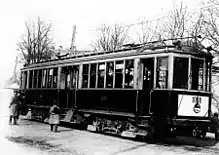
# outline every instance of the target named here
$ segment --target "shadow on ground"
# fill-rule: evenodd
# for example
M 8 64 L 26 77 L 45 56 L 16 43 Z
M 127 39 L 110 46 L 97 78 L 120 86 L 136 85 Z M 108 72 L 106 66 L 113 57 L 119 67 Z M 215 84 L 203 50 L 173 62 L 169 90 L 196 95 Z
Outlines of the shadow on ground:
M 218 142 L 216 140 L 209 138 L 202 139 L 193 137 L 189 137 L 179 136 L 180 137 L 172 138 L 167 138 L 158 143 L 157 144 L 157 145 L 173 147 L 181 147 L 185 150 L 192 152 L 198 152 L 204 150 L 213 151 L 215 154 L 217 151 L 219 155 L 219 148 L 214 147 L 216 146 Z
M 5 138 L 8 139 L 8 140 L 16 143 L 25 144 L 32 147 L 36 147 L 40 149 L 41 150 L 49 150 L 53 148 L 60 147 L 57 145 L 52 145 L 46 142 L 47 141 L 39 137 L 28 137 L 20 136 L 16 137 L 8 136 Z
M 189 145 L 193 146 L 200 147 L 215 146 L 217 143 L 217 141 L 213 139 L 209 138 L 200 139 L 200 138 L 179 136 L 175 138 L 167 138 L 162 141 L 162 144 L 171 145 L 177 146 L 177 145 L 181 146 L 182 145 Z
M 159 142 L 152 144 L 156 147 L 167 147 L 173 149 L 181 148 L 182 149 L 186 151 L 193 152 L 197 152 L 205 150 L 206 151 L 219 154 L 219 147 L 218 148 L 217 145 L 217 141 L 213 139 L 206 137 L 208 138 L 203 139 L 192 137 L 182 136 L 178 136 L 174 138 L 166 138 Z M 126 152 L 131 152 L 129 151 L 135 150 L 142 147 L 148 147 L 146 146 L 151 144 L 145 140 L 140 140 L 142 143 L 137 145 L 133 147 L 123 149 L 113 153 L 114 155 Z M 78 125 L 68 124 L 67 123 L 65 124 L 63 123 L 60 125 L 68 128 L 58 130 L 61 132 L 66 132 L 76 130 L 84 130 L 77 126 Z M 45 143 L 45 147 L 56 147 L 58 146 L 53 146 L 49 144 L 44 141 L 36 141 L 36 143 Z M 128 138 L 124 138 L 119 136 L 114 135 L 116 137 L 124 139 L 133 141 L 137 141 L 139 142 L 139 138 L 138 140 Z M 97 133 L 93 132 L 91 133 L 97 134 L 101 134 L 105 135 L 114 136 L 110 134 L 102 133 Z M 16 137 L 19 139 L 16 141 L 20 142 L 20 139 L 24 137 Z M 30 142 L 27 143 L 35 143 L 30 141 Z M 218 147 L 219 145 L 219 143 L 218 142 Z

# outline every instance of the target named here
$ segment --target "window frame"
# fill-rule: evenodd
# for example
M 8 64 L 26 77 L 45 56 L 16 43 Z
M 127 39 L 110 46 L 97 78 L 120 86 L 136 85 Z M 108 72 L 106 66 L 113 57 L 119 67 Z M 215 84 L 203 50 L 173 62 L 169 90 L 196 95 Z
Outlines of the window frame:
M 205 69 L 204 71 L 205 59 L 204 58 L 194 57 L 191 56 L 190 60 L 191 58 L 191 65 L 190 63 L 191 67 L 190 65 L 191 76 L 190 74 L 191 78 L 190 85 L 190 90 L 199 91 L 205 91 L 205 83 L 204 85 L 205 81 Z M 199 73 L 200 69 L 198 72 L 198 78 L 197 85 L 197 89 L 193 89 L 192 83 L 193 79 L 192 64 L 192 59 L 197 60 L 195 61 L 199 60 L 197 61 L 202 61 L 203 62 L 202 65 L 202 88 L 203 89 L 199 90 Z
M 125 59 L 124 62 L 124 72 L 123 70 L 124 74 L 123 72 L 124 76 L 124 81 L 123 79 L 124 83 L 123 82 L 124 89 L 134 89 L 134 75 L 135 77 L 134 72 L 135 68 L 134 64 L 135 60 L 134 62 L 135 59 Z M 132 86 L 128 87 L 126 87 L 126 79 L 128 74 L 126 74 L 126 69 L 131 69 L 129 72 L 130 76 L 132 75 L 132 79 L 133 80 L 129 81 L 129 85 L 131 81 L 133 82 Z M 132 65 L 131 63 L 132 67 L 128 68 L 126 68 L 127 66 L 127 61 L 132 61 Z
M 189 87 L 190 79 L 190 71 L 191 73 L 190 68 L 191 64 L 190 63 L 190 57 L 180 56 L 173 56 L 173 65 L 172 69 L 173 67 L 172 74 L 173 72 L 172 77 L 173 77 L 172 80 L 172 89 L 183 89 L 186 90 L 184 89 L 188 90 L 190 86 Z M 174 87 L 174 78 L 175 72 L 174 74 L 175 68 L 175 62 L 176 58 L 185 59 L 189 60 L 188 61 L 187 72 L 187 84 L 186 88 L 182 88 Z
M 82 64 L 82 84 L 81 88 L 83 89 L 83 88 L 89 88 L 89 76 L 90 68 L 90 64 L 86 63 L 87 64 Z M 85 87 L 84 82 L 84 77 L 87 77 L 87 82 L 86 87 Z M 85 70 L 84 66 L 87 66 L 87 72 L 84 73 L 84 68 Z
M 156 59 L 155 64 L 156 62 L 155 69 L 155 73 L 156 75 L 154 76 L 155 80 L 155 86 L 154 84 L 155 89 L 169 89 L 168 82 L 169 84 L 169 75 L 170 77 L 169 73 L 170 55 L 160 55 L 162 56 L 157 56 Z M 166 88 L 159 88 L 158 86 L 158 82 L 157 84 L 158 80 L 158 72 L 161 72 L 159 71 L 164 71 L 166 75 L 165 74 L 166 78 L 165 76 L 165 84 L 166 82 L 165 87 Z M 167 62 L 166 67 L 168 69 L 164 70 L 158 69 L 158 59 L 162 59 L 160 58 L 167 58 Z M 159 69 L 161 67 L 160 65 Z

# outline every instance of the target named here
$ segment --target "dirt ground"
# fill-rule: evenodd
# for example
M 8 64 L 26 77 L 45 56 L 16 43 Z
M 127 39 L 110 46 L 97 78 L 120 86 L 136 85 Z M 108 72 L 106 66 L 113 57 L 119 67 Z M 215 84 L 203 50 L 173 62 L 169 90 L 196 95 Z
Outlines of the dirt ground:
M 0 150 L 0 154 L 11 155 L 17 155 L 15 154 L 24 155 L 54 155 L 58 154 L 65 155 L 134 155 L 136 154 L 141 155 L 145 154 L 150 155 L 176 155 L 219 155 L 219 144 L 213 138 L 212 134 L 208 133 L 206 139 L 203 140 L 194 138 L 183 137 L 179 137 L 172 139 L 166 139 L 161 143 L 154 144 L 150 144 L 143 142 L 127 139 L 117 137 L 108 135 L 99 134 L 81 130 L 70 128 L 63 127 L 59 127 L 59 133 L 54 133 L 49 131 L 49 125 L 47 124 L 32 121 L 24 120 L 19 120 L 19 126 L 12 126 L 8 125 L 8 115 L 7 110 L 2 110 L 2 108 L 8 109 L 8 105 L 4 103 L 9 101 L 8 97 L 10 96 L 10 93 L 1 92 L 0 97 L 1 112 L 0 127 L 0 144 L 1 148 Z

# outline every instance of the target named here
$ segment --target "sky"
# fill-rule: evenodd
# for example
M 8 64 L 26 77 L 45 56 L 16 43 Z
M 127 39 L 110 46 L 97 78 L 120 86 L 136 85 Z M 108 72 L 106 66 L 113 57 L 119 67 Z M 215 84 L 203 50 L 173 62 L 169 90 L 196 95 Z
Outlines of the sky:
M 3 82 L 12 75 L 14 66 L 15 57 L 19 52 L 16 44 L 20 39 L 25 30 L 24 23 L 27 21 L 36 20 L 37 16 L 43 20 L 52 23 L 52 36 L 57 47 L 61 45 L 65 48 L 69 48 L 70 47 L 73 25 L 76 25 L 76 33 L 75 44 L 78 49 L 87 49 L 93 38 L 92 34 L 97 31 L 95 30 L 101 27 L 101 24 L 111 25 L 116 24 L 129 24 L 136 23 L 144 19 L 151 20 L 167 15 L 173 7 L 173 0 L 132 0 L 76 0 L 24 0 L 0 0 L 0 18 L 1 22 L 0 27 L 0 43 L 1 47 L 0 54 L 0 88 L 5 83 Z M 192 10 L 199 6 L 201 0 L 183 0 L 183 3 L 189 7 L 187 8 Z

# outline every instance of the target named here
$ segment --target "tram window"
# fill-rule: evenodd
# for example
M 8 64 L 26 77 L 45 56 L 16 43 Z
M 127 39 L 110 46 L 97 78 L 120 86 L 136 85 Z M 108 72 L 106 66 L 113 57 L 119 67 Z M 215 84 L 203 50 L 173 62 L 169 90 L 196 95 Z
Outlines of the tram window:
M 37 86 L 37 78 L 38 70 L 34 70 L 33 73 L 34 71 L 33 76 L 33 88 L 36 88 Z
M 67 66 L 66 69 L 66 88 L 69 89 L 71 88 L 71 78 L 72 70 L 72 66 Z
M 42 84 L 42 88 L 46 88 L 47 76 L 47 69 L 44 69 L 43 72 L 43 77 L 42 81 L 43 79 Z
M 89 64 L 83 64 L 83 69 L 82 76 L 83 74 L 82 81 L 83 79 L 82 84 L 82 88 L 88 88 L 88 79 L 89 75 L 88 77 L 89 69 Z
M 73 81 L 72 80 L 74 72 L 73 71 L 73 66 L 68 66 L 68 70 L 67 79 L 67 87 L 68 89 L 72 89 L 73 88 L 72 83 Z
M 53 73 L 53 69 L 49 69 L 48 72 L 48 77 L 47 88 L 51 88 L 52 86 L 52 79 Z
M 90 78 L 90 88 L 95 88 L 96 86 L 96 68 L 97 64 L 91 64 Z
M 134 84 L 133 80 L 134 68 L 134 60 L 126 60 L 125 63 L 125 88 L 133 88 Z
M 78 82 L 78 75 L 79 71 L 78 73 L 79 67 L 80 66 L 73 66 L 72 79 L 71 78 L 72 83 L 70 84 L 72 84 L 72 88 L 77 88 Z
M 42 82 L 42 80 L 43 76 L 42 78 L 43 72 L 44 71 L 40 69 L 38 72 L 38 84 L 37 88 L 41 88 Z
M 116 61 L 115 76 L 115 88 L 122 88 L 123 86 L 123 74 L 124 70 L 123 72 L 124 68 L 124 61 Z
M 60 89 L 65 89 L 66 81 L 66 67 L 62 67 L 61 69 L 60 82 Z
M 188 88 L 188 65 L 189 61 L 188 58 L 183 58 L 175 57 L 174 59 L 174 63 L 173 80 L 173 88 L 177 88 L 186 89 Z
M 29 77 L 29 88 L 32 88 L 33 76 L 33 70 L 30 70 Z
M 191 82 L 192 82 L 191 84 L 191 88 L 194 90 L 203 90 L 203 65 L 204 61 L 203 60 L 193 59 L 192 58 L 191 65 L 191 73 L 192 77 Z
M 23 90 L 24 89 L 26 88 L 27 78 L 27 72 L 25 71 L 23 72 L 22 73 L 22 81 L 21 79 L 22 85 L 21 84 Z
M 160 88 L 163 89 L 167 88 L 168 76 L 168 57 L 161 57 L 157 58 L 157 75 L 156 84 L 156 88 Z
M 111 62 L 107 62 L 106 78 L 106 87 L 109 88 L 113 88 L 113 83 L 114 69 L 114 62 L 113 61 Z
M 98 66 L 98 88 L 104 88 L 104 84 L 105 70 L 105 63 L 99 63 Z
M 53 88 L 57 88 L 57 82 L 58 72 L 58 68 L 54 68 L 53 73 Z
M 205 70 L 206 68 L 205 73 L 205 89 L 206 91 L 210 91 L 210 62 L 206 62 L 206 65 Z

